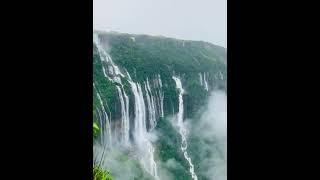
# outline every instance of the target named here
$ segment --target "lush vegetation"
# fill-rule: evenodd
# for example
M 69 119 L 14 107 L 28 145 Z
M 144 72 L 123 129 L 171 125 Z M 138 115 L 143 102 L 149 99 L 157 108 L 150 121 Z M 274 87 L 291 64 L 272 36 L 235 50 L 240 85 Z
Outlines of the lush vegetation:
M 116 89 L 112 82 L 105 78 L 102 69 L 103 65 L 100 59 L 99 55 L 95 46 L 94 45 L 93 62 L 93 84 L 94 82 L 95 86 L 93 89 L 93 107 L 94 111 L 97 107 L 100 107 L 100 103 L 97 97 L 97 92 L 99 93 L 105 104 L 105 108 L 108 112 L 111 116 L 111 112 L 115 112 L 114 106 L 108 106 L 108 104 L 113 104 L 117 103 Z
M 226 64 L 226 58 L 225 60 L 226 53 L 224 49 L 206 42 L 178 40 L 177 39 L 140 35 L 121 34 L 111 33 L 107 33 L 99 37 L 103 39 L 103 42 L 107 42 L 110 48 L 110 54 L 115 62 L 128 70 L 130 74 L 135 74 L 134 79 L 141 80 L 153 74 L 160 74 L 167 79 L 170 79 L 173 71 L 179 74 L 197 72 L 213 72 L 222 66 Z M 135 37 L 135 42 L 130 38 Z
M 164 85 L 164 110 L 166 115 L 171 114 L 178 109 L 178 105 L 177 100 L 178 96 L 172 76 L 174 74 L 182 76 L 183 85 L 186 90 L 185 98 L 186 104 L 186 117 L 191 118 L 200 106 L 204 104 L 207 94 L 203 87 L 200 86 L 199 77 L 199 72 L 208 72 L 209 85 L 214 88 L 227 90 L 226 81 L 219 78 L 219 72 L 226 78 L 226 51 L 223 47 L 216 46 L 206 42 L 196 41 L 189 41 L 153 36 L 112 33 L 100 33 L 99 37 L 109 52 L 113 60 L 122 70 L 126 69 L 130 74 L 133 80 L 141 82 L 160 74 Z M 94 46 L 93 66 L 94 74 L 93 78 L 98 90 L 101 94 L 103 100 L 109 104 L 108 108 L 113 116 L 118 116 L 117 109 L 119 109 L 119 104 L 117 100 L 117 96 L 114 85 L 104 77 L 102 70 L 102 66 L 96 47 Z M 124 86 L 127 93 L 131 95 L 130 87 L 125 79 L 123 79 Z M 134 111 L 131 107 L 130 111 Z
M 95 139 L 98 135 L 99 130 L 100 130 L 96 122 L 93 122 L 93 136 Z
M 174 75 L 180 75 L 185 91 L 184 97 L 185 118 L 191 118 L 197 120 L 200 107 L 207 103 L 206 101 L 209 94 L 199 82 L 199 73 L 206 72 L 209 84 L 211 88 L 227 91 L 227 87 L 226 80 L 227 76 L 226 55 L 226 49 L 206 42 L 196 41 L 188 41 L 162 37 L 114 33 L 100 33 L 99 37 L 111 56 L 114 62 L 119 66 L 122 71 L 127 70 L 134 81 L 141 82 L 154 78 L 159 74 L 162 78 L 164 98 L 164 110 L 165 118 L 159 119 L 155 130 L 160 134 L 155 146 L 156 151 L 155 156 L 159 162 L 167 162 L 173 160 L 178 163 L 176 166 L 167 168 L 176 180 L 187 180 L 191 179 L 189 172 L 189 166 L 180 150 L 180 136 L 174 128 L 169 117 L 178 111 L 178 92 L 172 77 Z M 103 106 L 111 121 L 117 121 L 121 115 L 118 95 L 114 83 L 105 78 L 102 69 L 104 65 L 101 61 L 95 45 L 93 47 L 93 81 L 95 85 L 93 89 L 93 101 L 94 137 L 97 137 L 99 133 L 98 113 L 102 108 L 96 93 L 99 93 L 103 102 Z M 143 169 L 140 165 L 137 160 L 129 157 L 128 153 L 116 152 L 108 152 L 119 162 L 125 164 L 121 169 L 110 169 L 115 174 L 125 173 L 133 168 L 136 174 L 132 175 L 130 179 L 152 179 Z M 200 140 L 196 135 L 188 140 L 190 148 L 189 152 L 194 162 L 196 173 L 199 169 L 198 165 L 201 160 L 197 154 L 197 150 L 201 145 L 201 143 L 213 143 Z M 130 86 L 126 78 L 121 78 L 124 88 L 130 99 L 130 105 L 129 114 L 132 119 L 134 112 L 134 101 Z M 97 175 L 106 174 L 104 170 L 96 168 Z M 165 167 L 165 164 L 159 163 L 159 167 Z M 200 174 L 198 179 L 205 179 Z M 222 74 L 224 79 L 219 78 Z
M 93 180 L 113 180 L 113 178 L 111 174 L 109 174 L 111 173 L 107 171 L 98 166 L 94 166 L 93 171 Z
M 158 156 L 159 160 L 162 162 L 166 162 L 172 160 L 176 160 L 174 161 L 181 163 L 176 166 L 172 167 L 166 167 L 174 176 L 176 180 L 191 180 L 191 178 L 188 171 L 189 166 L 187 162 L 185 160 L 182 153 L 181 154 L 180 145 L 181 139 L 179 134 L 178 133 L 174 128 L 170 121 L 171 119 L 164 118 L 164 119 L 159 120 L 156 129 L 159 133 L 160 131 L 159 139 L 156 144 L 156 152 L 155 152 Z

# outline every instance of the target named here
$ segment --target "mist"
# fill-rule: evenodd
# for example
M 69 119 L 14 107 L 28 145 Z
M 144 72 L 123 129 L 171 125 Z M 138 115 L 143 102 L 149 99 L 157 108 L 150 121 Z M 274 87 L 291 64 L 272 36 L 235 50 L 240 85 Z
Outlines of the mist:
M 223 91 L 213 91 L 210 96 L 207 104 L 201 111 L 201 115 L 199 119 L 188 119 L 184 121 L 186 127 L 188 132 L 188 152 L 192 159 L 195 166 L 197 175 L 210 180 L 227 180 L 227 94 Z M 132 149 L 117 145 L 111 149 L 107 149 L 101 166 L 111 171 L 113 176 L 117 179 L 122 180 L 129 180 L 135 177 L 141 177 L 153 179 L 145 170 L 141 163 L 146 153 L 141 147 L 135 145 Z M 162 161 L 155 155 L 158 171 L 159 179 L 174 180 L 176 176 L 171 172 L 184 169 L 182 164 L 174 158 Z M 155 130 L 148 133 L 148 137 L 149 141 L 154 143 L 163 136 L 161 133 Z M 104 148 L 97 144 L 94 146 L 95 158 L 100 159 Z M 177 126 L 175 120 L 175 116 L 166 117 L 172 125 L 173 128 L 177 130 Z M 190 141 L 192 138 L 194 142 Z M 198 161 L 195 160 L 197 156 Z
M 213 91 L 210 96 L 207 106 L 205 107 L 200 119 L 193 120 L 191 125 L 189 122 L 188 126 L 190 130 L 189 138 L 194 137 L 195 141 L 192 148 L 197 148 L 193 149 L 197 154 L 197 158 L 201 160 L 198 163 L 199 168 L 197 173 L 202 175 L 208 179 L 213 180 L 227 180 L 227 94 L 223 91 Z
M 195 172 L 199 177 L 211 180 L 227 180 L 227 94 L 223 91 L 212 91 L 207 104 L 200 110 L 201 114 L 199 119 L 185 119 L 184 124 L 187 129 L 188 141 L 188 151 L 195 167 L 196 167 Z M 163 162 L 158 160 L 157 162 L 158 166 L 158 174 L 163 179 L 170 180 L 174 180 L 175 176 L 172 172 L 186 168 L 181 163 L 174 158 L 173 158 Z M 174 129 L 178 132 L 178 128 L 175 116 L 171 117 L 168 117 L 168 119 Z M 156 137 L 161 138 L 162 135 L 158 133 Z
M 159 35 L 181 39 L 190 40 L 200 40 L 209 42 L 227 48 L 227 0 L 93 0 L 93 28 L 97 30 L 113 31 L 117 31 L 125 33 Z
M 225 139 L 227 135 L 227 97 L 225 92 L 223 91 L 213 91 L 210 96 L 209 99 L 208 104 L 200 119 L 199 123 L 196 130 L 201 130 L 201 135 L 204 137 L 211 137 L 213 136 L 219 139 Z
M 142 153 L 139 149 L 133 148 L 132 149 L 126 148 L 119 146 L 114 146 L 114 147 L 110 149 L 106 149 L 104 153 L 103 152 L 103 148 L 100 144 L 95 144 L 94 147 L 94 158 L 98 163 L 99 164 L 101 159 L 102 159 L 100 166 L 110 171 L 113 177 L 118 180 L 131 180 L 136 178 L 139 177 L 146 179 L 153 179 L 150 174 L 147 173 L 141 163 L 142 160 L 140 158 Z M 103 158 L 100 157 L 102 157 L 103 154 Z

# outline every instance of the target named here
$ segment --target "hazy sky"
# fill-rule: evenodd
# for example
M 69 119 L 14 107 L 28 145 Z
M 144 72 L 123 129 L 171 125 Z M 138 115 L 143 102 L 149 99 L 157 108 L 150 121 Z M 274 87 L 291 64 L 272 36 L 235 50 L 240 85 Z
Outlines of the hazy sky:
M 160 35 L 181 39 L 194 40 L 200 40 L 207 41 L 220 46 L 227 47 L 227 0 L 93 0 L 93 29 L 98 30 L 117 31 L 125 33 Z

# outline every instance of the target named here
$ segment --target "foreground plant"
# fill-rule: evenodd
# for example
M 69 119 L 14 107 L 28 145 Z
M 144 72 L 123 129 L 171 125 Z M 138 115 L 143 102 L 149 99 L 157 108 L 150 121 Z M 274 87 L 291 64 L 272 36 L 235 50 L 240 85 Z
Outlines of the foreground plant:
M 94 122 L 93 125 L 93 137 L 96 138 L 100 129 L 99 129 L 98 125 Z
M 98 166 L 94 166 L 93 171 L 93 180 L 113 180 L 113 178 L 111 174 L 107 170 L 103 170 L 102 168 Z

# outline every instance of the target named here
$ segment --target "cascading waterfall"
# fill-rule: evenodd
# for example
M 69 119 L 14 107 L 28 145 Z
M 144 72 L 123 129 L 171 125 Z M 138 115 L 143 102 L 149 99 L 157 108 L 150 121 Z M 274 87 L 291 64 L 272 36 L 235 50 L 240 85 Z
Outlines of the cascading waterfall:
M 121 72 L 119 68 L 112 60 L 112 59 L 109 54 L 105 51 L 100 42 L 98 35 L 94 33 L 93 36 L 93 40 L 97 47 L 101 61 L 106 62 L 110 64 L 110 66 L 108 66 L 108 70 L 110 74 L 115 75 L 119 75 L 123 77 L 125 77 Z M 105 73 L 105 68 L 104 71 Z M 117 77 L 116 79 L 118 79 Z M 106 73 L 105 74 L 106 76 Z
M 148 103 L 149 117 L 150 129 L 153 129 L 156 125 L 156 110 L 155 99 L 152 93 L 149 82 L 148 77 L 147 79 L 147 83 L 145 83 L 145 89 Z
M 148 144 L 147 142 L 148 150 L 149 150 L 148 153 L 150 156 L 149 161 L 151 169 L 150 168 L 151 172 L 151 173 L 156 180 L 160 180 L 159 179 L 157 172 L 157 165 L 154 159 L 154 155 L 153 155 L 155 150 L 150 142 Z
M 145 89 L 147 102 L 148 108 L 148 112 L 150 121 L 149 124 L 150 122 L 150 127 L 153 127 L 154 126 L 153 121 L 153 112 L 152 108 L 151 101 L 148 89 L 147 90 L 147 85 L 145 84 L 144 83 L 145 87 L 144 85 Z
M 96 112 L 98 116 L 99 124 L 102 125 L 101 128 L 104 126 L 101 124 L 103 124 L 102 119 L 103 121 L 103 118 L 99 109 L 100 108 L 96 108 Z M 103 142 L 102 137 L 103 139 L 103 132 L 105 132 L 101 130 L 100 133 L 100 141 L 101 145 Z
M 161 79 L 159 74 L 157 80 L 159 85 L 158 90 L 159 93 L 160 106 L 156 107 L 156 103 L 159 103 L 156 99 L 152 90 L 148 79 L 141 85 L 144 85 L 144 89 L 147 101 L 147 111 L 146 110 L 146 106 L 143 95 L 143 92 L 140 84 L 133 81 L 128 71 L 124 69 L 126 76 L 122 73 L 119 68 L 112 60 L 111 56 L 105 51 L 101 45 L 98 35 L 94 33 L 94 43 L 96 44 L 102 64 L 103 72 L 105 77 L 110 81 L 118 83 L 116 86 L 120 103 L 121 109 L 121 141 L 126 145 L 130 145 L 130 134 L 129 103 L 129 99 L 124 89 L 121 81 L 121 77 L 127 77 L 127 80 L 131 86 L 131 90 L 134 96 L 134 117 L 133 132 L 133 139 L 139 150 L 141 155 L 140 159 L 143 166 L 155 179 L 159 179 L 157 172 L 157 167 L 156 163 L 154 159 L 154 148 L 148 137 L 148 131 L 146 122 L 147 118 L 147 113 L 148 111 L 148 121 L 150 125 L 149 131 L 153 129 L 156 125 L 156 109 L 160 109 L 159 112 L 159 116 L 163 117 L 163 101 L 162 84 Z M 111 136 L 110 121 L 108 117 L 108 125 L 109 131 L 107 128 L 108 136 L 111 143 Z M 103 105 L 102 108 L 103 113 L 107 117 Z M 100 103 L 102 103 L 102 99 L 98 95 Z
M 214 138 L 208 137 L 208 143 L 201 144 L 203 137 L 207 138 L 207 132 L 217 132 L 206 127 L 211 126 L 212 117 L 206 114 L 203 119 L 202 112 L 208 110 L 212 114 L 210 107 L 207 103 L 211 101 L 209 91 L 216 89 L 226 90 L 225 81 L 227 77 L 224 66 L 220 61 L 210 62 L 215 56 L 215 48 L 210 45 L 182 41 L 182 45 L 173 47 L 166 46 L 167 39 L 162 37 L 160 42 L 154 38 L 147 38 L 133 35 L 137 38 L 110 32 L 94 32 L 93 53 L 94 90 L 93 95 L 94 99 L 93 108 L 94 117 L 99 129 L 97 137 L 94 133 L 93 155 L 94 159 L 93 164 L 111 172 L 116 179 L 130 180 L 135 179 L 193 179 L 191 180 L 218 178 L 220 159 L 216 160 L 222 152 L 217 146 L 221 144 Z M 191 44 L 194 52 L 202 53 L 204 46 L 206 50 L 204 53 L 211 57 L 195 57 L 191 54 L 179 53 L 187 43 Z M 182 55 L 176 58 L 184 61 L 171 62 L 176 60 L 162 54 L 178 52 L 174 54 Z M 196 66 L 196 72 L 184 71 L 183 75 L 178 75 L 185 69 L 191 69 Z M 185 121 L 188 116 L 197 119 L 196 126 L 193 121 Z M 191 143 L 201 142 L 198 148 Z M 200 120 L 204 121 L 200 127 Z M 187 112 L 190 108 L 194 111 Z M 172 44 L 169 38 L 168 44 Z M 160 61 L 161 66 L 157 67 Z
M 223 80 L 224 79 L 223 75 L 221 71 L 219 71 L 220 79 Z
M 146 128 L 146 116 L 145 105 L 143 97 L 143 92 L 142 94 L 141 86 L 139 83 L 135 84 L 136 83 L 131 83 L 134 96 L 135 96 L 135 117 L 134 121 L 135 125 L 135 139 L 138 143 L 138 144 L 142 143 L 139 141 L 144 141 L 146 136 L 147 129 Z
M 204 81 L 204 86 L 206 91 L 209 91 L 208 84 L 206 76 L 206 73 L 204 73 L 204 79 L 203 77 Z
M 130 75 L 126 69 L 125 69 L 127 76 L 130 82 L 131 80 L 132 82 L 132 79 Z
M 118 85 L 117 88 L 118 90 L 121 107 L 122 116 L 121 121 L 122 140 L 125 145 L 129 145 L 130 142 L 129 139 L 130 122 L 129 117 L 129 99 L 125 91 L 124 90 L 122 83 L 120 87 Z M 122 95 L 123 92 L 123 97 Z
M 141 86 L 139 83 L 134 83 L 131 78 L 128 72 L 127 73 L 129 80 L 134 97 L 135 101 L 135 116 L 134 120 L 135 124 L 134 128 L 134 139 L 140 150 L 143 154 L 141 158 L 142 159 L 142 163 L 145 168 L 155 179 L 159 179 L 157 172 L 157 165 L 154 159 L 154 148 L 152 144 L 148 138 L 148 130 L 146 124 L 146 112 L 149 114 L 148 118 L 150 126 L 149 131 L 153 129 L 156 125 L 156 109 L 158 109 L 156 106 L 156 100 L 152 91 L 148 77 L 145 83 L 143 83 L 147 102 L 147 111 L 146 111 L 146 107 Z M 159 77 L 158 81 L 160 85 L 159 89 L 159 93 L 162 94 L 160 101 L 160 111 L 163 115 L 163 94 L 161 90 L 162 84 L 159 74 Z
M 134 121 L 135 125 L 134 128 L 134 139 L 140 151 L 143 152 L 141 157 L 142 163 L 146 170 L 153 176 L 157 179 L 158 179 L 157 172 L 157 168 L 156 163 L 154 159 L 153 152 L 154 154 L 154 149 L 152 145 L 147 136 L 146 117 L 145 105 L 142 91 L 141 86 L 139 83 L 135 83 L 131 81 L 128 81 L 131 85 L 135 100 L 135 117 Z M 147 149 L 144 147 L 147 146 Z
M 104 107 L 104 105 L 100 95 L 98 91 L 96 94 L 100 103 L 104 119 L 103 117 L 102 119 L 102 117 L 98 111 L 99 115 L 99 118 L 100 124 L 106 124 L 104 125 L 106 126 L 102 128 L 106 130 L 103 131 L 103 133 L 101 137 L 101 144 L 105 145 L 104 144 L 106 143 L 111 147 L 110 145 L 112 144 L 112 140 L 111 125 L 110 119 L 109 119 Z M 106 137 L 108 140 L 108 142 L 106 142 Z M 106 123 L 103 123 L 103 118 L 105 122 Z
M 125 98 L 123 97 L 122 92 L 123 92 L 119 86 L 116 86 L 116 87 L 118 91 L 119 97 L 121 108 L 121 114 L 122 118 L 121 121 L 122 133 L 121 131 L 122 138 L 122 142 L 126 145 L 130 144 L 129 143 L 129 117 L 128 102 L 129 104 L 128 96 L 124 93 Z
M 130 126 L 129 111 L 129 98 L 125 92 L 124 90 L 123 90 L 125 101 L 125 120 L 122 122 L 124 123 L 122 127 L 125 129 L 123 129 L 124 133 L 124 141 L 127 146 L 130 142 L 130 133 L 129 135 L 130 130 Z
M 109 80 L 113 82 L 117 82 L 121 86 L 117 85 L 116 86 L 119 96 L 121 108 L 121 133 L 122 137 L 121 138 L 123 142 L 125 145 L 129 145 L 129 132 L 130 128 L 129 111 L 129 99 L 125 91 L 124 90 L 123 85 L 121 81 L 121 77 L 126 77 L 121 72 L 119 68 L 112 60 L 111 56 L 105 51 L 101 45 L 99 38 L 97 34 L 94 34 L 94 36 L 93 40 L 97 47 L 101 61 L 107 63 L 102 65 L 102 69 L 103 67 L 104 76 Z M 109 69 L 106 72 L 106 68 Z M 104 66 L 107 65 L 107 67 L 106 67 Z
M 208 91 L 209 91 L 208 80 L 207 79 L 206 72 L 204 72 L 202 77 L 202 73 L 199 73 L 200 85 L 203 86 L 204 86 L 205 90 Z
M 176 117 L 177 119 L 177 125 L 179 129 L 179 132 L 181 136 L 182 140 L 181 145 L 181 149 L 183 153 L 185 158 L 188 162 L 190 167 L 189 170 L 191 174 L 192 178 L 192 179 L 196 180 L 198 179 L 197 176 L 194 171 L 194 166 L 192 163 L 191 159 L 188 154 L 187 151 L 187 146 L 186 133 L 187 131 L 184 125 L 183 120 L 183 115 L 184 111 L 183 100 L 184 88 L 183 90 L 182 84 L 180 78 L 174 76 L 171 78 L 173 78 L 176 84 L 176 87 L 179 91 L 179 109 Z
M 164 97 L 164 93 L 162 91 L 162 83 L 160 75 L 158 74 L 156 79 L 153 79 L 153 83 L 152 83 L 154 88 L 154 92 L 152 93 L 154 98 L 156 110 L 155 108 L 156 113 L 155 111 L 156 118 L 163 117 L 164 117 L 163 104 Z
M 162 91 L 162 83 L 160 75 L 158 75 L 159 91 L 160 105 L 160 117 L 164 117 L 164 113 L 163 106 L 164 95 Z
M 203 74 L 199 73 L 200 85 L 203 86 L 203 80 L 202 75 Z

